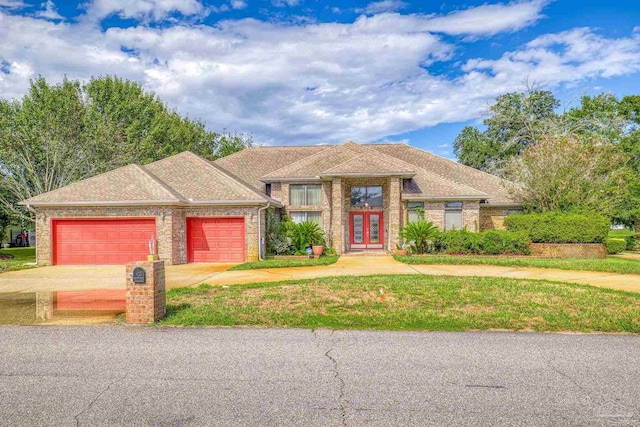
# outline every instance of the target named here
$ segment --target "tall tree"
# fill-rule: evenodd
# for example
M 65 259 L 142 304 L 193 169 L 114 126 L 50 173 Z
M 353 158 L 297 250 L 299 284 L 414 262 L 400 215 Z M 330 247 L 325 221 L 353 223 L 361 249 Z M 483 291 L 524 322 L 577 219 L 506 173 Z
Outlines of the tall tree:
M 0 204 L 4 209 L 28 218 L 30 214 L 15 205 L 18 201 L 49 191 L 79 180 L 131 163 L 145 164 L 185 150 L 190 150 L 206 158 L 213 160 L 251 145 L 251 138 L 237 133 L 218 134 L 207 130 L 203 122 L 182 117 L 174 110 L 170 109 L 152 93 L 144 91 L 138 84 L 115 77 L 109 76 L 91 80 L 87 85 L 65 79 L 60 84 L 50 85 L 42 78 L 32 81 L 28 92 L 22 100 L 13 102 L 0 99 Z
M 544 135 L 550 132 L 550 128 L 557 125 L 558 116 L 553 109 L 558 108 L 559 102 L 550 91 L 532 89 L 524 92 L 507 93 L 496 98 L 496 102 L 490 107 L 490 116 L 482 122 L 486 127 L 485 132 L 474 128 L 465 127 L 455 140 L 454 149 L 461 163 L 491 172 L 498 172 L 504 161 L 521 152 L 524 148 L 540 139 Z
M 627 196 L 627 175 L 628 171 L 625 167 L 627 158 L 618 147 L 610 143 L 593 143 L 588 140 L 579 140 L 572 137 L 544 137 L 539 143 L 526 147 L 521 155 L 515 156 L 509 161 L 506 169 L 510 178 L 522 186 L 516 190 L 527 208 L 540 212 L 580 209 L 592 210 L 612 218 L 624 203 Z

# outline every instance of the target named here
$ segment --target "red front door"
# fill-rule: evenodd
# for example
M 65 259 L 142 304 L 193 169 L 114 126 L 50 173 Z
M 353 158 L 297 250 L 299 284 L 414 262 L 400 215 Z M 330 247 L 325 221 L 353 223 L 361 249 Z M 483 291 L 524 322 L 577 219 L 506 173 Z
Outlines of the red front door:
M 383 212 L 351 212 L 350 217 L 350 245 L 351 249 L 383 249 Z

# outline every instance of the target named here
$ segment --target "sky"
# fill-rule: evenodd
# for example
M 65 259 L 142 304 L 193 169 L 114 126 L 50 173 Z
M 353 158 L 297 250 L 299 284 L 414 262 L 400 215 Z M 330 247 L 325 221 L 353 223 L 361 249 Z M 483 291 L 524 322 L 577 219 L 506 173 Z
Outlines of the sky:
M 257 145 L 333 144 L 351 140 L 362 143 L 381 142 L 403 142 L 453 159 L 452 143 L 463 126 L 480 124 L 496 96 L 534 86 L 554 91 L 565 109 L 577 105 L 579 96 L 607 92 L 620 96 L 639 93 L 640 61 L 640 0 L 599 0 L 434 1 L 384 0 L 371 2 L 347 0 L 88 0 L 79 2 L 58 0 L 0 0 L 0 98 L 19 99 L 27 92 L 29 80 L 43 75 L 51 84 L 64 78 L 87 80 L 92 76 L 115 75 L 139 82 L 185 116 L 202 119 L 210 130 L 249 132 Z

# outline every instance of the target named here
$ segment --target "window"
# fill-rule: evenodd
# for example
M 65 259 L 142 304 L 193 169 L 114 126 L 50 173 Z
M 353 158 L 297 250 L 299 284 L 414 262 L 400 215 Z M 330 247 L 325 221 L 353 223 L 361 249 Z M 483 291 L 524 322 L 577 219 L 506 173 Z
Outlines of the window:
M 322 212 L 290 212 L 290 214 L 292 221 L 298 224 L 302 222 L 315 222 L 318 226 L 322 227 Z
M 267 183 L 266 185 L 265 183 L 265 194 L 268 194 L 266 195 L 271 196 L 271 183 Z
M 523 213 L 523 210 L 521 209 L 508 209 L 507 212 L 507 216 L 521 214 Z
M 382 186 L 364 186 L 360 187 L 351 187 L 351 206 L 365 206 L 365 203 L 372 207 L 382 207 Z
M 424 202 L 407 202 L 408 218 L 408 222 L 412 222 L 417 221 L 424 218 Z
M 290 206 L 319 206 L 322 204 L 321 185 L 317 184 L 305 184 L 303 185 L 290 185 L 290 195 L 289 202 Z
M 463 228 L 462 215 L 462 202 L 445 202 L 445 222 L 444 227 L 446 231 L 454 229 L 458 229 L 458 230 Z

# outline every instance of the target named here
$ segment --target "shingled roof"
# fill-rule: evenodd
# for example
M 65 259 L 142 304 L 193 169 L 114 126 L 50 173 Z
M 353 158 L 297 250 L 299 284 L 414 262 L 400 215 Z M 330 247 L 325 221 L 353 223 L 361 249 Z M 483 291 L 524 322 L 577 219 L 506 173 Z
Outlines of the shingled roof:
M 224 169 L 190 152 L 184 152 L 150 164 L 143 167 L 133 164 L 110 171 L 25 200 L 20 204 L 37 206 L 44 205 L 151 205 L 228 204 L 238 205 L 249 204 L 265 204 L 269 202 L 275 205 L 280 204 Z
M 264 190 L 264 182 L 303 179 L 320 179 L 331 176 L 368 175 L 395 175 L 413 178 L 406 181 L 402 193 L 404 199 L 423 199 L 464 198 L 484 200 L 494 204 L 509 204 L 518 203 L 509 194 L 508 188 L 515 186 L 515 184 L 490 174 L 466 166 L 405 144 L 380 144 L 362 145 L 350 141 L 344 144 L 331 146 L 257 147 L 247 149 L 214 162 L 232 171 L 257 189 Z

